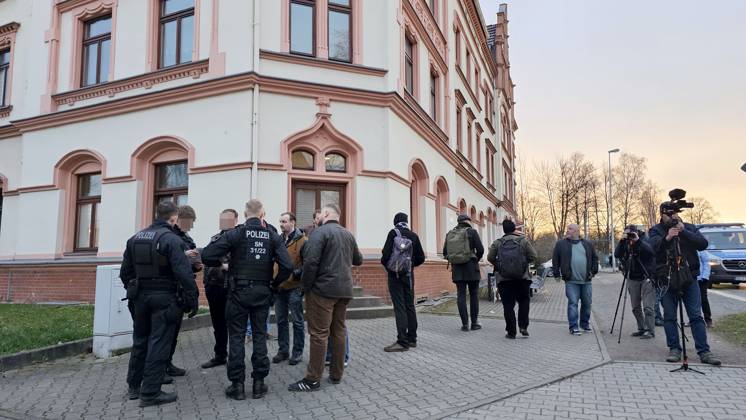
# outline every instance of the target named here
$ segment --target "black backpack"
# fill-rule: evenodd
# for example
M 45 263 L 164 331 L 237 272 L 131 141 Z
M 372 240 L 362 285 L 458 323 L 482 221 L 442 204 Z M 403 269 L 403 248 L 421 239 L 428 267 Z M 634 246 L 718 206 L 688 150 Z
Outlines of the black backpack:
M 523 278 L 528 268 L 528 263 L 518 238 L 514 239 L 502 240 L 497 253 L 497 264 L 496 268 L 501 277 L 508 280 L 519 280 Z

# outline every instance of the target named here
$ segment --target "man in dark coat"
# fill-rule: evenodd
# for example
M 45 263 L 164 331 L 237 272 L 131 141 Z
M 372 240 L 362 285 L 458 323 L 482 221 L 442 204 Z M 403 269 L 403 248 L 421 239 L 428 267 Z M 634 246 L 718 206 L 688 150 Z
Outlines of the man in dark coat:
M 643 339 L 651 339 L 655 337 L 655 313 L 654 306 L 656 302 L 656 291 L 651 279 L 653 271 L 653 250 L 645 240 L 645 233 L 637 230 L 633 225 L 626 228 L 614 254 L 624 272 L 627 279 L 627 286 L 632 307 L 632 311 L 637 321 L 638 331 L 632 334 L 633 337 L 639 337 Z
M 553 254 L 552 267 L 555 278 L 562 278 L 565 282 L 565 289 L 568 302 L 568 320 L 570 333 L 574 335 L 582 335 L 578 326 L 578 301 L 580 301 L 580 328 L 587 333 L 593 332 L 590 326 L 592 295 L 592 287 L 591 280 L 598 272 L 598 256 L 591 243 L 580 237 L 580 227 L 576 224 L 570 224 L 567 228 L 566 237 L 556 243 Z
M 707 249 L 708 242 L 694 225 L 683 222 L 677 213 L 671 211 L 669 203 L 663 203 L 660 208 L 661 212 L 661 222 L 650 229 L 648 242 L 655 253 L 656 273 L 656 283 L 666 291 L 662 296 L 664 315 L 664 330 L 669 351 L 667 362 L 680 362 L 682 357 L 682 351 L 677 324 L 679 300 L 681 301 L 688 317 L 696 350 L 702 363 L 719 366 L 722 362 L 711 353 L 707 338 L 706 326 L 702 316 L 701 299 L 700 291 L 696 279 L 700 273 L 700 265 L 698 252 Z M 682 261 L 681 270 L 689 269 L 689 282 L 677 290 L 669 284 L 675 247 L 678 247 Z
M 460 214 L 457 219 L 458 224 L 454 231 L 461 229 L 465 230 L 468 238 L 468 245 L 472 255 L 468 262 L 461 264 L 451 264 L 452 280 L 457 285 L 457 302 L 459 313 L 462 323 L 461 331 L 469 331 L 469 314 L 471 319 L 471 330 L 478 330 L 482 328 L 478 322 L 479 306 L 478 297 L 479 285 L 481 277 L 479 261 L 481 260 L 484 254 L 484 247 L 477 231 L 471 227 L 471 220 L 469 216 L 465 214 Z M 443 255 L 447 260 L 449 254 L 448 241 L 445 242 L 443 250 Z M 467 313 L 466 296 L 467 288 L 470 296 L 470 313 Z
M 419 266 L 425 262 L 425 255 L 418 235 L 409 229 L 407 213 L 397 213 L 394 218 L 394 229 L 390 230 L 382 250 L 381 262 L 386 269 L 388 277 L 388 286 L 394 308 L 397 331 L 397 341 L 391 345 L 384 348 L 385 352 L 397 352 L 406 351 L 417 345 L 417 321 L 414 303 L 414 267 Z M 408 252 L 411 262 L 408 266 L 402 267 L 401 271 L 395 272 L 389 269 L 387 265 L 394 252 L 395 239 L 400 236 L 411 241 L 411 248 Z

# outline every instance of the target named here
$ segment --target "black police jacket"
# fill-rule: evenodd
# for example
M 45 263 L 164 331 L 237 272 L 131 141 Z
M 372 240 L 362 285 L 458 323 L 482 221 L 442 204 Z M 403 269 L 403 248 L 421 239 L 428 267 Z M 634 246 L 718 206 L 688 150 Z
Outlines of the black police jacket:
M 157 220 L 147 229 L 152 230 L 163 228 L 167 228 L 171 231 L 161 236 L 158 243 L 158 253 L 166 257 L 169 263 L 175 282 L 180 284 L 185 293 L 192 296 L 198 296 L 198 289 L 191 269 L 191 265 L 183 249 L 183 242 L 173 231 L 170 225 L 164 221 Z M 125 287 L 136 277 L 133 255 L 131 253 L 132 243 L 135 237 L 133 236 L 128 241 L 126 246 L 120 271 L 120 277 Z
M 274 288 L 278 286 L 291 275 L 294 267 L 281 236 L 263 226 L 261 220 L 257 218 L 251 218 L 241 225 L 227 232 L 203 249 L 202 262 L 209 267 L 216 267 L 222 264 L 221 260 L 225 255 L 231 254 L 230 271 L 235 278 L 256 281 L 265 281 Z M 272 279 L 275 262 L 279 267 L 277 275 Z
M 708 241 L 699 231 L 695 225 L 684 223 L 685 229 L 678 234 L 680 246 L 682 256 L 686 259 L 692 276 L 696 279 L 700 272 L 700 266 L 699 257 L 697 251 L 702 251 L 708 248 Z M 659 278 L 667 274 L 668 255 L 674 241 L 667 241 L 666 238 L 669 229 L 664 226 L 661 222 L 649 230 L 648 241 L 655 254 L 656 274 Z

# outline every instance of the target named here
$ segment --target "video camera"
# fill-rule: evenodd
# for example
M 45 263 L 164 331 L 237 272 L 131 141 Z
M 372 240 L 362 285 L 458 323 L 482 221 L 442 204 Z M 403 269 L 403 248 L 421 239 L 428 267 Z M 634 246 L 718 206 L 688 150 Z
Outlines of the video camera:
M 686 191 L 679 189 L 672 189 L 668 194 L 671 200 L 672 201 L 665 202 L 661 204 L 660 209 L 661 213 L 670 216 L 681 212 L 685 209 L 690 209 L 694 207 L 694 204 L 685 200 L 684 199 L 686 195 Z

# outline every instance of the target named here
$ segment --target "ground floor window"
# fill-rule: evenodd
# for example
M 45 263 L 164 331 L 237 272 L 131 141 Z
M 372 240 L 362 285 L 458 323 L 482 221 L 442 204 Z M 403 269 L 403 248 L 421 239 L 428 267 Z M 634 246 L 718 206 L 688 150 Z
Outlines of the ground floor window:
M 101 173 L 77 175 L 76 221 L 75 238 L 74 251 L 95 251 L 98 247 L 98 210 L 101 200 Z
M 305 182 L 293 182 L 292 187 L 292 211 L 296 215 L 298 227 L 304 227 L 313 224 L 313 214 L 316 209 L 320 209 L 324 206 L 330 204 L 336 204 L 341 210 L 341 216 L 340 223 L 344 226 L 346 226 L 347 209 L 345 207 L 345 195 L 346 185 L 344 184 Z
M 155 166 L 154 212 L 160 202 L 172 201 L 178 206 L 184 205 L 188 204 L 188 182 L 187 161 L 179 161 L 175 162 L 159 164 Z

